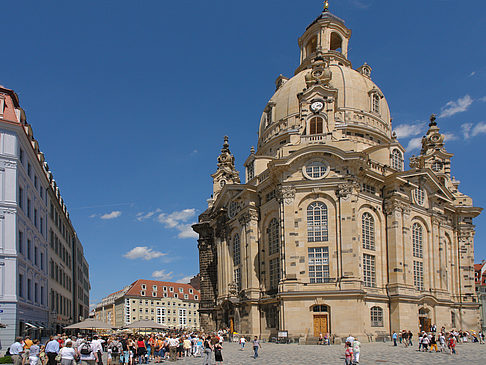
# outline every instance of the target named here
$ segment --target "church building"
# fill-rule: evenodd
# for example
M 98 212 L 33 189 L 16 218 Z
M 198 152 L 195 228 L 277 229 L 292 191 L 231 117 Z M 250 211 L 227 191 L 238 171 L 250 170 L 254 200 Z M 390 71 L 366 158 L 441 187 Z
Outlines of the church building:
M 260 120 L 257 149 L 252 149 L 244 164 L 246 172 L 242 183 L 226 136 L 213 176 L 213 191 L 206 210 L 193 227 L 198 234 L 201 283 L 200 324 L 205 331 L 228 327 L 239 333 L 270 338 L 285 330 L 289 337 L 313 338 L 326 333 L 342 338 L 352 334 L 364 341 L 379 338 L 400 330 L 429 330 L 431 326 L 472 330 L 479 329 L 479 317 L 474 285 L 474 219 L 483 210 L 474 206 L 471 198 L 459 191 L 459 182 L 452 176 L 451 155 L 447 150 L 434 115 L 430 119 L 428 133 L 423 137 L 420 155 L 410 158 L 409 169 L 404 166 L 404 150 L 393 131 L 386 97 L 372 79 L 372 70 L 368 63 L 354 69 L 347 55 L 352 32 L 341 19 L 329 12 L 327 7 L 308 27 L 299 39 L 300 63 L 292 79 L 280 75 L 276 81 L 276 92 L 267 103 Z

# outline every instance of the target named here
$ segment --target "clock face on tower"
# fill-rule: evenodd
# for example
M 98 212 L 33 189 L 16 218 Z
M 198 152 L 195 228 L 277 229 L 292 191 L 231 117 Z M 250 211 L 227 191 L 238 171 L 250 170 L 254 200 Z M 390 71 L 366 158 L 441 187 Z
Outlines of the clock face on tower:
M 324 105 L 323 102 L 319 101 L 315 101 L 317 102 L 313 102 L 310 107 L 312 111 L 317 113 L 318 112 L 323 109 Z

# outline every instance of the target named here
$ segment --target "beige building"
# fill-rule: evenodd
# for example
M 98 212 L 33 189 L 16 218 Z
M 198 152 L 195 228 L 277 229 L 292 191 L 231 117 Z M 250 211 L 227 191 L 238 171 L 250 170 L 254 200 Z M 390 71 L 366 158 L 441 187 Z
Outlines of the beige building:
M 199 314 L 198 314 L 200 295 L 199 291 L 187 284 L 149 280 L 137 280 L 137 281 L 117 292 L 111 294 L 102 300 L 97 306 L 95 310 L 95 318 L 111 324 L 115 327 L 123 327 L 133 322 L 141 320 L 151 320 L 166 325 L 170 328 L 199 329 Z
M 472 199 L 459 191 L 459 182 L 452 177 L 451 154 L 445 149 L 444 140 L 433 115 L 419 156 L 411 158 L 410 169 L 404 170 L 404 150 L 392 130 L 389 107 L 383 93 L 372 80 L 372 68 L 366 64 L 354 69 L 347 55 L 351 32 L 343 21 L 326 10 L 299 37 L 300 64 L 292 78 L 277 77 L 276 92 L 267 104 L 261 117 L 257 151 L 252 150 L 246 161 L 246 183 L 241 182 L 226 138 L 213 176 L 213 194 L 208 207 L 194 227 L 199 236 L 201 287 L 201 327 L 210 330 L 229 326 L 238 332 L 267 337 L 286 330 L 291 337 L 311 337 L 328 332 L 341 339 L 351 333 L 364 340 L 381 337 L 402 329 L 427 330 L 433 323 L 447 328 L 478 329 L 478 306 L 474 291 L 474 219 L 482 210 L 474 207 Z

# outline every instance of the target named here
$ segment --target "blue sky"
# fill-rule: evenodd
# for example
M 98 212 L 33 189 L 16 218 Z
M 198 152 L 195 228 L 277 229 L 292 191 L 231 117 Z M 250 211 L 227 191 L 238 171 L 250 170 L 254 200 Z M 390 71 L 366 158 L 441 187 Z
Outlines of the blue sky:
M 2 1 L 2 48 L 0 84 L 15 90 L 58 182 L 90 264 L 93 302 L 137 279 L 185 280 L 198 272 L 197 242 L 188 227 L 205 208 L 211 192 L 211 179 L 224 135 L 228 135 L 240 171 L 252 145 L 256 145 L 258 124 L 261 112 L 274 91 L 274 82 L 279 74 L 291 76 L 298 65 L 299 55 L 297 39 L 322 10 L 322 1 L 259 0 L 235 1 L 116 1 Z M 486 2 L 477 0 L 449 1 L 330 0 L 331 12 L 344 19 L 352 31 L 349 56 L 355 68 L 367 61 L 373 68 L 373 80 L 380 86 L 388 101 L 401 142 L 411 153 L 417 153 L 417 142 L 426 130 L 426 122 L 432 112 L 439 114 L 438 125 L 448 137 L 447 150 L 456 154 L 452 161 L 453 175 L 461 181 L 460 190 L 472 196 L 476 206 L 486 207 L 486 197 L 483 192 L 486 125 Z M 486 257 L 485 232 L 486 214 L 477 219 L 476 261 Z

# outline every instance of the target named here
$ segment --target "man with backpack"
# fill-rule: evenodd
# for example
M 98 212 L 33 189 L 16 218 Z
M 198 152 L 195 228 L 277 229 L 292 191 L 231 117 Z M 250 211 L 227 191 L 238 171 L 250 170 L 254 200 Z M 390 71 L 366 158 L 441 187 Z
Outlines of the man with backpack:
M 120 354 L 121 354 L 123 350 L 122 345 L 118 340 L 117 338 L 113 338 L 111 342 L 109 343 L 108 348 L 108 365 L 110 365 L 111 361 L 113 361 L 113 364 L 116 365 L 118 364 L 120 358 Z
M 78 351 L 80 356 L 80 360 L 82 365 L 95 365 L 98 361 L 97 347 L 96 343 L 93 343 L 87 340 L 86 340 L 82 342 L 78 348 Z

